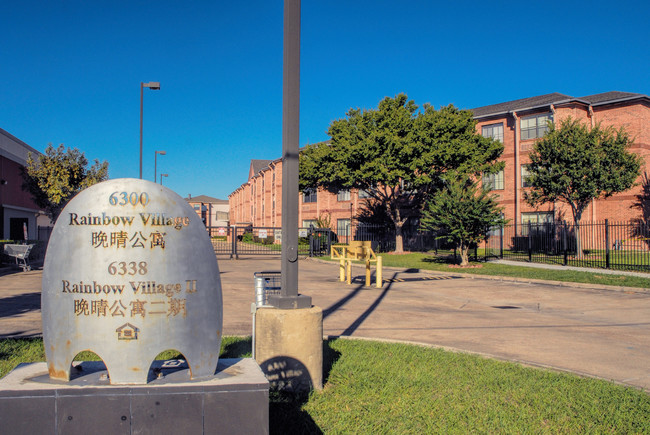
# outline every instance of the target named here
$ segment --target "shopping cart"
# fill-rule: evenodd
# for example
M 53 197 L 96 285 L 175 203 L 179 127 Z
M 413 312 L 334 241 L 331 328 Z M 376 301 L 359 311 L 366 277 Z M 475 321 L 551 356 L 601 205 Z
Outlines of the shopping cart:
M 31 270 L 31 266 L 28 263 L 28 258 L 31 251 L 34 245 L 32 244 L 21 245 L 15 244 L 7 244 L 3 246 L 6 254 L 11 257 L 15 258 L 16 264 L 24 270 L 22 271 L 27 271 Z

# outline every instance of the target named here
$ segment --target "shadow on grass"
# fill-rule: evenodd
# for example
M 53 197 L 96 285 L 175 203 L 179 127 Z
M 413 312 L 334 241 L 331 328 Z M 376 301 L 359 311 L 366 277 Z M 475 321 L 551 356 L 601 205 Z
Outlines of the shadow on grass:
M 298 394 L 279 391 L 270 391 L 269 418 L 270 434 L 322 434 L 322 431 L 307 412 L 303 411 L 302 407 L 309 399 L 309 393 Z M 330 346 L 331 340 L 323 340 L 323 384 L 325 385 L 329 377 L 330 372 L 335 362 L 340 358 L 341 354 Z
M 1 337 L 3 342 L 0 342 L 0 360 L 8 360 L 20 353 L 22 349 L 34 346 L 40 346 L 40 354 L 44 355 L 44 350 L 42 344 L 42 338 L 38 337 L 16 337 L 18 338 L 11 337 L 7 338 Z
M 241 338 L 233 342 L 229 343 L 225 345 L 221 354 L 219 358 L 236 358 L 251 357 L 252 353 L 252 337 L 247 337 L 245 338 Z
M 422 258 L 422 262 L 426 263 L 445 264 L 449 265 L 450 264 L 457 264 L 457 260 L 455 259 L 453 255 L 439 255 L 435 256 L 431 256 Z

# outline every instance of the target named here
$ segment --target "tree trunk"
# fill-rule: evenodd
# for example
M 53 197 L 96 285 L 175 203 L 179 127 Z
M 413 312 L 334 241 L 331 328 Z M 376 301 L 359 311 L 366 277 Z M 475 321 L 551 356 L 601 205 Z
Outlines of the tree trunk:
M 575 209 L 573 210 L 574 220 L 574 230 L 576 241 L 576 258 L 584 258 L 584 254 L 582 244 L 580 233 L 580 223 L 582 212 L 582 210 Z
M 395 240 L 395 253 L 399 254 L 404 253 L 403 244 L 403 235 L 402 231 L 403 223 L 396 223 L 395 226 L 396 233 Z
M 460 244 L 459 248 L 461 261 L 460 264 L 461 267 L 467 266 L 469 263 L 468 255 L 469 249 L 469 244 Z

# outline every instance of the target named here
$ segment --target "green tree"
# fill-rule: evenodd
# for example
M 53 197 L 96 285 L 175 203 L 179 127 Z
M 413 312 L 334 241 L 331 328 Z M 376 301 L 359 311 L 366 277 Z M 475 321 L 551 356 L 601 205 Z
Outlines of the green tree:
M 532 188 L 524 194 L 528 204 L 535 205 L 558 201 L 563 202 L 571 208 L 576 231 L 578 255 L 582 253 L 579 232 L 579 225 L 584 211 L 593 199 L 605 198 L 631 188 L 639 175 L 642 158 L 638 155 L 628 151 L 632 141 L 623 128 L 616 130 L 612 127 L 604 128 L 599 124 L 590 129 L 578 120 L 568 118 L 560 123 L 559 128 L 551 123 L 545 136 L 537 142 L 529 155 L 531 163 L 527 165 L 528 173 L 527 182 Z
M 402 228 L 409 218 L 419 217 L 424 201 L 430 193 L 441 186 L 441 175 L 450 171 L 475 174 L 499 170 L 501 166 L 495 162 L 503 150 L 503 144 L 476 134 L 475 125 L 471 112 L 459 110 L 452 106 L 444 107 L 437 111 L 431 106 L 425 104 L 424 111 L 418 111 L 418 106 L 403 93 L 393 98 L 387 97 L 380 102 L 378 108 L 369 110 L 351 109 L 345 118 L 333 121 L 328 130 L 331 141 L 307 146 L 300 156 L 300 189 L 320 186 L 334 193 L 342 189 L 356 188 L 365 190 L 371 196 L 369 207 L 382 208 L 395 229 L 396 237 L 396 252 L 403 252 Z
M 422 223 L 423 227 L 441 233 L 437 237 L 454 243 L 460 252 L 461 266 L 468 265 L 468 254 L 470 246 L 481 242 L 485 240 L 489 231 L 492 227 L 506 224 L 502 216 L 503 208 L 498 206 L 496 195 L 490 195 L 488 190 L 478 187 L 478 183 L 466 177 L 452 177 L 445 187 L 434 194 L 428 201 L 423 211 Z
M 80 191 L 96 183 L 106 180 L 108 176 L 108 163 L 96 160 L 91 167 L 87 169 L 88 161 L 84 154 L 77 149 L 66 148 L 62 145 L 55 149 L 50 143 L 44 153 L 36 159 L 29 153 L 26 167 L 22 170 L 23 182 L 22 189 L 31 194 L 33 199 L 38 206 L 45 210 L 53 223 L 69 200 Z

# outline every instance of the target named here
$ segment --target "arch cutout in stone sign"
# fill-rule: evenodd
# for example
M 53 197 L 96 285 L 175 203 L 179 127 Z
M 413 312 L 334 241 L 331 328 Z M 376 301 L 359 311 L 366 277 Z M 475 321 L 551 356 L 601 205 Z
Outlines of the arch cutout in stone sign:
M 94 351 L 105 362 L 111 384 L 146 384 L 149 368 L 155 357 L 165 349 L 177 349 L 187 359 L 192 379 L 204 379 L 215 375 L 220 348 L 222 325 L 222 302 L 220 276 L 216 257 L 204 225 L 195 212 L 183 198 L 164 186 L 140 179 L 114 179 L 94 185 L 76 195 L 61 212 L 50 238 L 45 259 L 42 287 L 42 315 L 44 344 L 49 374 L 52 379 L 69 381 L 73 356 L 84 350 Z

